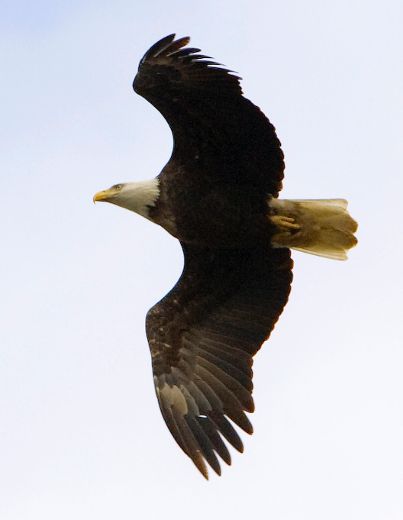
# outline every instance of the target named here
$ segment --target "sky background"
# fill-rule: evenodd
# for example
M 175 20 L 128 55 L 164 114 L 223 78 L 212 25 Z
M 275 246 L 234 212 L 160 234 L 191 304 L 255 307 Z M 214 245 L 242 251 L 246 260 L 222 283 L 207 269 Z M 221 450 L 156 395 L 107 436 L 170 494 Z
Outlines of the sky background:
M 402 300 L 403 228 L 401 215 L 403 182 L 402 133 L 403 92 L 402 41 L 402 5 L 400 1 L 234 1 L 44 1 L 0 0 L 0 167 L 1 189 L 0 216 L 0 516 L 2 520 L 161 519 L 247 518 L 282 520 L 400 520 L 403 516 L 403 367 Z M 183 267 L 179 244 L 159 227 L 118 207 L 92 204 L 92 194 L 117 182 L 153 178 L 169 159 L 172 143 L 169 127 L 155 109 L 130 89 L 140 57 L 154 41 L 172 32 L 193 37 L 191 43 L 242 75 L 245 94 L 261 107 L 275 125 L 286 156 L 285 198 L 348 198 L 352 215 L 359 221 L 359 244 L 345 264 L 295 252 L 293 293 L 274 333 L 255 358 L 255 435 L 245 438 L 245 454 L 233 453 L 233 465 L 206 483 L 174 443 L 161 417 L 153 389 L 149 352 L 144 331 L 144 315 L 175 283 Z

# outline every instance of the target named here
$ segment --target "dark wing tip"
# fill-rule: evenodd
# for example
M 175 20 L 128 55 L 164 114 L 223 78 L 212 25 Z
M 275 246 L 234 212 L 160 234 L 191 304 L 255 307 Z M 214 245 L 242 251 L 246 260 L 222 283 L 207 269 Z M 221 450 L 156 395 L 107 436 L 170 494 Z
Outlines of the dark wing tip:
M 175 62 L 185 64 L 195 64 L 200 66 L 204 69 L 208 69 L 226 74 L 238 80 L 241 79 L 235 71 L 227 69 L 223 64 L 211 60 L 211 56 L 200 54 L 201 48 L 190 47 L 184 48 L 189 44 L 190 40 L 189 36 L 182 37 L 175 40 L 176 35 L 173 33 L 156 42 L 144 55 L 139 64 L 139 69 L 144 63 L 155 64 L 159 63 L 170 64 Z
M 149 101 L 159 110 L 164 109 L 169 110 L 170 102 L 173 95 L 172 90 L 192 88 L 196 91 L 225 92 L 230 92 L 240 95 L 242 91 L 239 83 L 240 77 L 216 61 L 211 60 L 209 56 L 202 54 L 200 48 L 187 47 L 190 41 L 190 36 L 181 37 L 176 39 L 176 35 L 172 33 L 156 42 L 144 55 L 139 64 L 138 71 L 133 83 L 134 90 Z
M 171 54 L 177 51 L 188 44 L 190 41 L 190 37 L 183 37 L 175 40 L 176 35 L 177 34 L 173 33 L 159 40 L 149 48 L 147 52 L 144 55 L 140 62 L 140 65 L 149 60 L 156 58 L 162 54 L 167 55 Z
M 140 64 L 141 64 L 148 59 L 152 57 L 156 54 L 160 52 L 165 48 L 173 41 L 175 37 L 175 33 L 173 33 L 159 40 L 150 47 L 144 55 L 140 62 Z

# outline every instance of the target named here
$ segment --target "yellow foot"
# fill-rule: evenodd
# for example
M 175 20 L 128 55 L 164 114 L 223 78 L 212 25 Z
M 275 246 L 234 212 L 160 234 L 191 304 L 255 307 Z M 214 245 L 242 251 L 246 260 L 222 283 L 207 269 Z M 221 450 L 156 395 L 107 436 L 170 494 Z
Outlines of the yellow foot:
M 279 233 L 294 231 L 297 231 L 301 229 L 300 225 L 295 222 L 295 219 L 288 217 L 280 215 L 274 215 L 270 217 L 271 222 L 275 225 Z
M 272 235 L 272 245 L 279 247 L 289 247 L 296 239 L 299 235 L 299 231 L 301 230 L 301 226 L 295 222 L 295 218 L 288 217 L 281 215 L 274 215 L 270 216 L 270 220 L 275 227 L 276 232 Z

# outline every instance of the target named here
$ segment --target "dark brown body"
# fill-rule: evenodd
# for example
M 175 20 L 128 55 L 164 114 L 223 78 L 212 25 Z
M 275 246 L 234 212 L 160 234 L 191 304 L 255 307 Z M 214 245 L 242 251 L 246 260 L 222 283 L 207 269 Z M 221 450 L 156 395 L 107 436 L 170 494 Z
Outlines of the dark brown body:
M 189 182 L 189 176 L 184 168 L 171 172 L 166 167 L 159 178 L 160 182 L 160 196 L 155 207 L 150 210 L 150 217 L 182 242 L 207 247 L 230 248 L 254 247 L 261 243 L 270 244 L 270 238 L 273 231 L 268 216 L 269 212 L 268 195 L 254 187 L 223 183 Z

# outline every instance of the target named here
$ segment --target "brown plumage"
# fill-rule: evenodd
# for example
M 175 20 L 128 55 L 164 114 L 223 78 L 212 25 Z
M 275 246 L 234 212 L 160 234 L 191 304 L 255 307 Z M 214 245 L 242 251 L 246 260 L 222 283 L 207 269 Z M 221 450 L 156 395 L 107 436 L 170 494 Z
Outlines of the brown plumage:
M 357 226 L 348 215 L 344 201 L 292 201 L 278 201 L 277 197 L 282 185 L 284 166 L 283 154 L 274 128 L 258 107 L 243 97 L 238 76 L 199 53 L 199 49 L 186 47 L 190 40 L 169 35 L 153 45 L 142 58 L 133 84 L 134 90 L 155 106 L 166 119 L 172 131 L 174 144 L 171 158 L 157 178 L 151 181 L 118 185 L 95 195 L 94 200 L 104 200 L 137 212 L 163 227 L 181 242 L 184 255 L 184 270 L 176 286 L 147 313 L 146 330 L 151 352 L 155 386 L 161 412 L 175 440 L 204 476 L 208 476 L 206 462 L 216 473 L 221 474 L 219 458 L 228 464 L 232 462 L 226 443 L 243 452 L 243 445 L 235 427 L 252 434 L 252 426 L 245 412 L 253 412 L 252 358 L 270 334 L 288 299 L 292 277 L 292 263 L 289 246 L 340 259 L 354 242 L 353 233 Z M 329 244 L 329 237 L 339 237 L 336 244 Z
M 181 448 L 190 456 L 200 471 L 207 477 L 207 472 L 203 458 L 220 474 L 219 464 L 214 455 L 214 449 L 225 462 L 230 463 L 228 451 L 222 445 L 218 432 L 239 451 L 243 451 L 243 444 L 228 418 L 249 434 L 253 429 L 244 411 L 253 412 L 254 408 L 252 396 L 252 357 L 268 337 L 286 302 L 290 291 L 292 262 L 288 249 L 272 249 L 269 245 L 238 249 L 209 249 L 183 245 L 185 261 L 184 271 L 178 283 L 168 295 L 148 312 L 146 326 L 152 357 L 154 377 L 161 410 L 171 432 Z M 187 404 L 187 414 L 180 413 L 181 401 L 170 403 L 164 398 L 163 385 L 177 386 L 180 390 Z
M 267 195 L 276 196 L 281 188 L 284 167 L 283 156 L 274 128 L 260 110 L 243 96 L 238 77 L 199 53 L 199 49 L 185 48 L 190 38 L 175 39 L 172 34 L 154 45 L 141 60 L 138 73 L 133 83 L 135 91 L 152 103 L 165 117 L 173 132 L 174 147 L 171 159 L 160 175 L 161 200 L 151 211 L 152 217 L 163 225 L 166 213 L 164 201 L 175 210 L 176 234 L 182 241 L 185 260 L 184 272 L 175 288 L 158 304 L 147 315 L 147 335 L 151 350 L 155 383 L 162 413 L 175 440 L 207 478 L 204 458 L 217 473 L 221 472 L 216 453 L 229 464 L 230 456 L 218 433 L 238 450 L 243 451 L 242 442 L 228 418 L 248 433 L 252 433 L 252 427 L 244 411 L 253 412 L 252 387 L 252 357 L 269 335 L 288 298 L 292 276 L 289 250 L 273 250 L 268 243 Z M 188 408 L 187 414 L 180 413 L 176 403 L 167 403 L 163 390 L 164 384 L 180 388 Z

